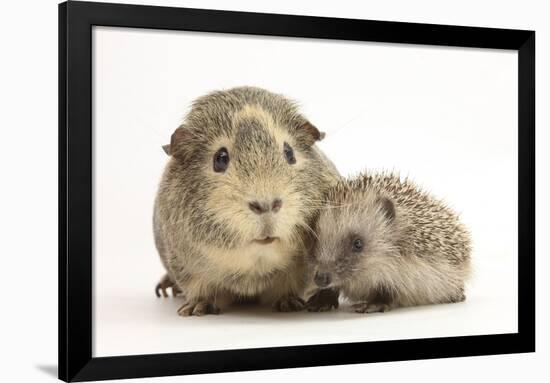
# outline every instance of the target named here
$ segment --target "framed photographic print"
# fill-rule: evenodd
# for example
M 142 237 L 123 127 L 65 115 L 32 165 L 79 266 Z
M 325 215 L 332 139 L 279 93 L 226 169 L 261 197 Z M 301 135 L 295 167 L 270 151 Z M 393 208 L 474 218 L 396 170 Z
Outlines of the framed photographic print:
M 515 30 L 69 1 L 59 5 L 59 378 L 68 381 L 77 381 L 529 352 L 535 351 L 534 153 L 535 31 Z

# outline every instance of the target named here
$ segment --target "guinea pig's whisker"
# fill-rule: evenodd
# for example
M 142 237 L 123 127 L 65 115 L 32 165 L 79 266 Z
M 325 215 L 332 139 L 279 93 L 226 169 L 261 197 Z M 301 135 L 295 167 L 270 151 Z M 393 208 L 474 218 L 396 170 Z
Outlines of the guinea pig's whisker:
M 337 135 L 351 124 L 351 123 L 360 118 L 365 114 L 365 112 L 361 112 L 356 115 L 341 125 L 336 129 L 328 132 L 327 137 L 332 137 Z
M 320 240 L 317 234 L 307 223 L 303 222 L 302 225 L 302 226 L 310 232 L 318 241 Z
M 308 207 L 309 207 L 321 210 L 326 209 L 335 209 L 347 207 L 356 205 L 361 203 L 358 201 L 356 202 L 351 202 L 346 204 L 336 205 L 331 204 L 317 205 L 308 205 Z
M 323 200 L 308 199 L 307 202 L 317 203 L 319 205 L 308 204 L 308 206 L 322 206 L 320 207 L 329 206 L 346 206 L 358 204 L 362 203 L 364 201 L 359 200 L 350 202 L 343 204 L 333 204 L 331 201 Z

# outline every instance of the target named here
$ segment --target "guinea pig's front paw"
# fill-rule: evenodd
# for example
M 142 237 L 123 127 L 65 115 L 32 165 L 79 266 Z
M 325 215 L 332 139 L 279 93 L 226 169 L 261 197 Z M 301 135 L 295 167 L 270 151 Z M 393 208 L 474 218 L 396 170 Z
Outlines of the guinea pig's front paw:
M 287 312 L 300 311 L 304 309 L 305 303 L 302 299 L 294 295 L 284 296 L 286 297 L 281 298 L 274 303 L 274 310 L 281 312 Z
M 351 306 L 354 311 L 358 313 L 365 313 L 384 312 L 388 311 L 391 309 L 390 305 L 386 304 L 387 303 L 367 302 L 360 302 Z
M 182 305 L 178 311 L 178 315 L 183 316 L 189 316 L 193 315 L 197 316 L 201 316 L 209 314 L 214 314 L 216 315 L 220 313 L 220 309 L 218 308 L 216 304 L 208 301 L 201 301 L 197 302 L 187 302 Z
M 336 290 L 330 289 L 321 289 L 316 292 L 308 301 L 306 305 L 308 311 L 315 312 L 322 312 L 329 311 L 333 308 L 337 309 L 339 305 L 338 298 L 340 293 Z

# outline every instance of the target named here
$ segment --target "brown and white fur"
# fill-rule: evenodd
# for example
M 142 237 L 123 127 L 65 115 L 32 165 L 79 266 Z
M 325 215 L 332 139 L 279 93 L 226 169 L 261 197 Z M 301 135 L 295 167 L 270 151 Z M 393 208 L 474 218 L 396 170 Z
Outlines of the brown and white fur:
M 471 244 L 469 232 L 459 221 L 457 214 L 442 202 L 434 198 L 409 181 L 392 174 L 363 174 L 356 178 L 342 181 L 328 190 L 326 207 L 321 211 L 316 228 L 318 242 L 310 260 L 315 283 L 321 288 L 308 302 L 310 311 L 325 311 L 337 306 L 339 293 L 352 302 L 354 310 L 361 313 L 383 311 L 396 307 L 454 302 L 465 300 L 464 285 L 470 274 L 470 262 Z
M 295 104 L 284 97 L 259 88 L 241 87 L 211 93 L 196 100 L 181 126 L 172 134 L 171 143 L 165 149 L 171 156 L 161 180 L 155 204 L 153 221 L 156 245 L 167 272 L 157 287 L 157 293 L 175 285 L 175 293 L 181 292 L 186 300 L 177 313 L 184 316 L 217 313 L 231 302 L 255 300 L 273 304 L 278 311 L 295 311 L 303 308 L 302 294 L 306 283 L 305 256 L 312 246 L 312 228 L 324 191 L 339 178 L 336 169 L 313 144 L 324 136 L 299 113 Z M 221 171 L 215 166 L 222 148 L 229 157 L 227 168 Z

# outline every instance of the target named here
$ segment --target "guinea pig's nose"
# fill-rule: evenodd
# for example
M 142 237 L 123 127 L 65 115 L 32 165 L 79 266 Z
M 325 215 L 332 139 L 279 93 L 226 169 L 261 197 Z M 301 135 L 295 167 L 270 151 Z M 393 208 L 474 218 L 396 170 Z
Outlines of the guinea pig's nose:
M 278 212 L 282 206 L 282 200 L 276 197 L 271 203 L 267 201 L 253 201 L 249 202 L 248 206 L 254 213 L 258 214 L 262 214 L 271 211 L 274 213 Z
M 271 206 L 272 212 L 276 213 L 277 212 L 281 209 L 282 205 L 282 200 L 278 198 L 274 199 Z
M 331 282 L 331 274 L 329 273 L 321 273 L 317 272 L 314 277 L 314 281 L 320 288 L 327 287 Z

